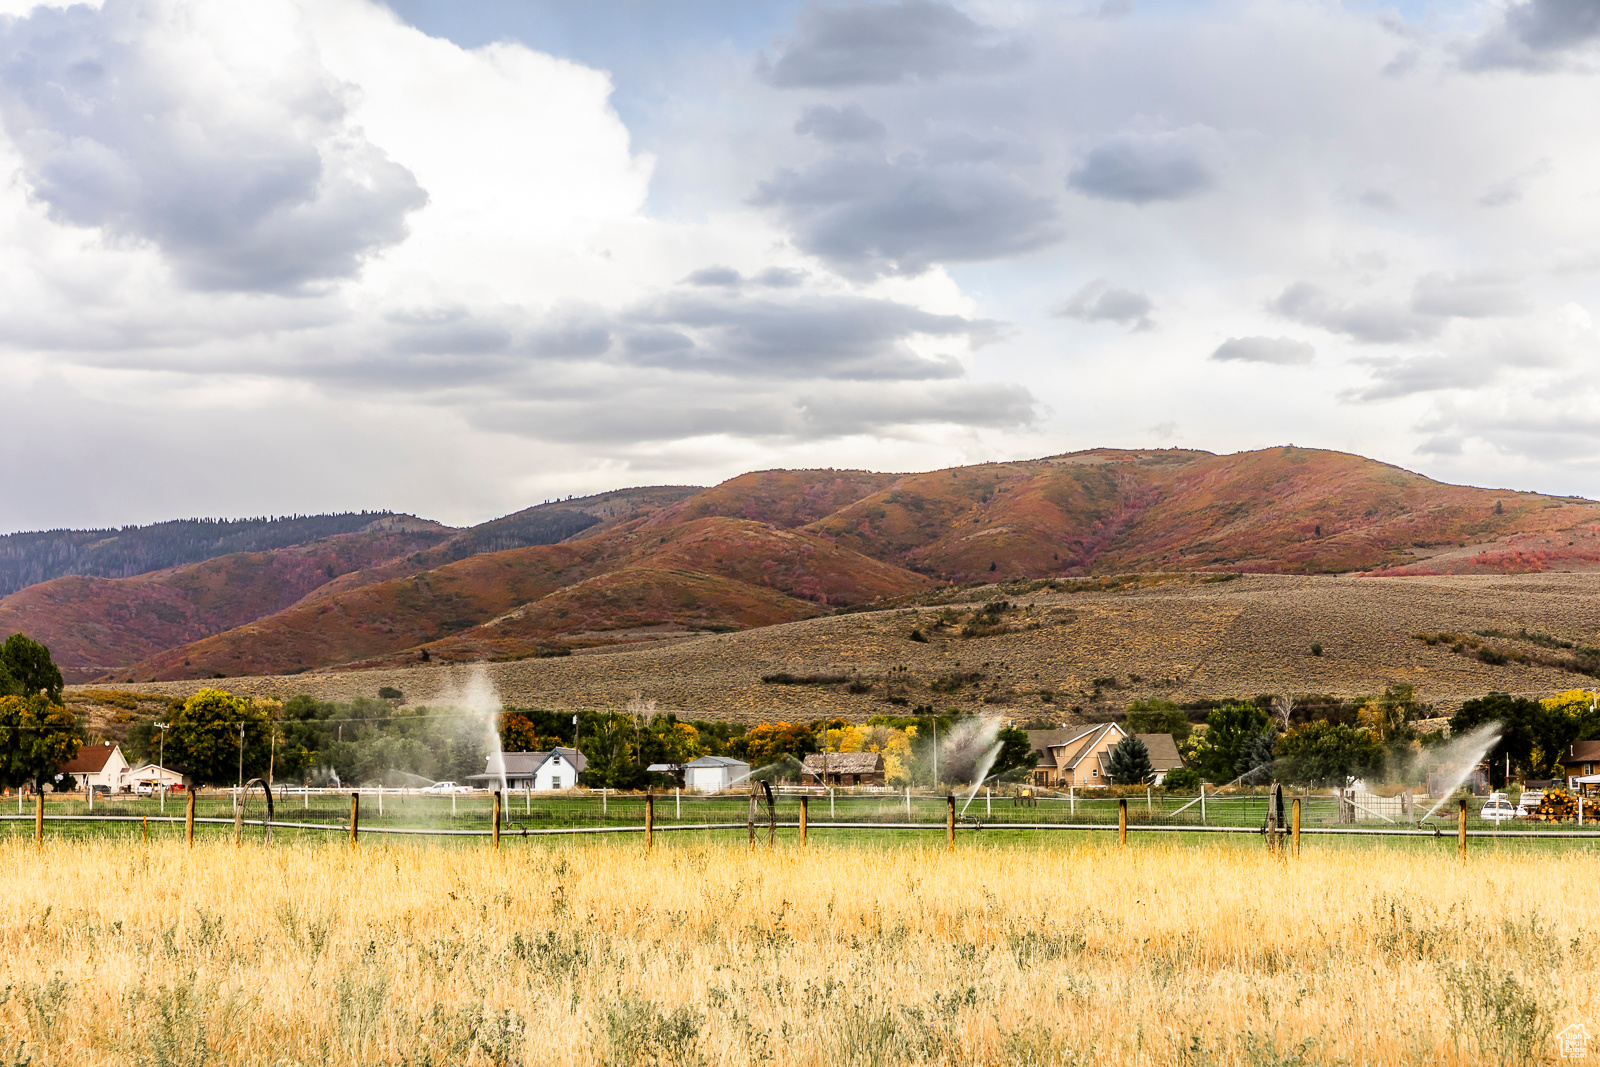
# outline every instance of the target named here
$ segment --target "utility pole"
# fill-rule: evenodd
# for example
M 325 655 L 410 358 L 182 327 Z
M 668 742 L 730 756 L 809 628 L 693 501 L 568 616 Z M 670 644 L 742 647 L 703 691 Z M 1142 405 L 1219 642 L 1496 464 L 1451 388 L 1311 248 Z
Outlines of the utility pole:
M 166 771 L 164 763 L 164 741 L 165 733 L 169 728 L 169 724 L 162 722 L 153 723 L 160 731 L 158 746 L 158 765 L 160 769 L 159 788 L 159 796 L 160 812 L 164 815 L 164 802 L 167 786 L 165 777 Z

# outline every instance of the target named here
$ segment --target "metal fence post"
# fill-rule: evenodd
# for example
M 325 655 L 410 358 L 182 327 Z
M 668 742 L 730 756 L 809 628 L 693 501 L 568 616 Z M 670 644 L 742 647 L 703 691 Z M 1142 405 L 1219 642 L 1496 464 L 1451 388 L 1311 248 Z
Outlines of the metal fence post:
M 955 837 L 955 823 L 956 819 L 955 798 L 953 794 L 948 794 L 947 799 L 947 850 L 953 852 Z
M 1128 821 L 1126 797 L 1121 797 L 1118 802 L 1119 847 L 1125 849 L 1127 842 L 1127 825 Z
M 493 793 L 493 812 L 492 845 L 493 849 L 498 851 L 500 843 L 502 805 L 502 792 L 496 789 Z
M 1458 855 L 1460 859 L 1465 860 L 1467 847 L 1467 821 L 1468 803 L 1467 799 L 1463 798 L 1459 801 L 1458 818 Z
M 1295 797 L 1292 803 L 1292 849 L 1294 858 L 1298 858 L 1300 854 L 1301 803 L 1301 798 Z
M 807 842 L 808 822 L 808 797 L 803 794 L 800 798 L 799 831 L 799 842 L 801 847 L 805 847 Z
M 185 835 L 187 846 L 192 848 L 194 841 L 195 801 L 195 793 L 192 787 L 187 790 Z

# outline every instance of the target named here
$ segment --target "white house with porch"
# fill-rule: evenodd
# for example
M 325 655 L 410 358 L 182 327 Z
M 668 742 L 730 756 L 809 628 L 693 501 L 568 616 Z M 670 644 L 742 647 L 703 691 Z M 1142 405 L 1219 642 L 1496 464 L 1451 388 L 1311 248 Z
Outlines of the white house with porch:
M 80 787 L 103 789 L 113 793 L 131 790 L 133 781 L 129 775 L 130 767 L 120 750 L 120 746 L 110 741 L 83 745 L 73 759 L 59 768 L 60 774 L 72 776 Z
M 513 791 L 531 790 L 535 792 L 556 791 L 576 787 L 579 774 L 587 767 L 587 759 L 576 749 L 559 747 L 549 752 L 508 752 L 486 757 L 486 772 L 468 777 L 468 783 L 476 788 L 499 789 L 501 782 L 501 770 L 503 766 L 506 789 Z

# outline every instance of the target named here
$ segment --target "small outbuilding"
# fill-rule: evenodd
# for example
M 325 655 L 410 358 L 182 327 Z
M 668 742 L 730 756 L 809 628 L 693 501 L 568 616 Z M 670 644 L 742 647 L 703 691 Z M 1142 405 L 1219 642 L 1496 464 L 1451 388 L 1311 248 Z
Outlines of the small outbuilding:
M 185 788 L 185 773 L 178 768 L 164 767 L 148 762 L 131 769 L 128 774 L 129 781 L 137 788 L 158 789 L 164 788 L 170 791 L 180 791 Z
M 885 785 L 885 771 L 882 754 L 873 752 L 831 752 L 805 756 L 802 767 L 802 780 L 803 784 L 850 785 Z
M 131 790 L 130 766 L 120 751 L 120 746 L 110 741 L 83 745 L 74 758 L 59 768 L 60 774 L 71 775 L 83 788 L 95 788 L 114 793 Z
M 752 769 L 748 763 L 731 757 L 717 756 L 703 756 L 683 765 L 682 769 L 686 789 L 706 793 L 719 792 L 746 781 Z

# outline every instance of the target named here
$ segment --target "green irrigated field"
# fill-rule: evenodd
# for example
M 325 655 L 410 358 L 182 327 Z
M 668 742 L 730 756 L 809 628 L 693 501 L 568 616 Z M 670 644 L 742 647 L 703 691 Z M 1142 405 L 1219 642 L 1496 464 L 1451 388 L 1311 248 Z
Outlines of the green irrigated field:
M 956 795 L 957 843 L 1008 846 L 1115 841 L 1120 808 L 1115 798 L 1039 797 L 1029 803 L 1007 794 L 979 793 Z M 944 795 L 838 791 L 806 797 L 809 838 L 834 844 L 937 843 L 943 840 L 950 803 Z M 360 795 L 358 829 L 364 842 L 452 844 L 461 847 L 489 847 L 494 797 L 484 793 L 447 796 L 368 791 Z M 1196 797 L 1152 793 L 1127 797 L 1130 838 L 1134 843 L 1227 840 L 1259 848 L 1270 800 L 1264 791 L 1207 796 L 1203 810 Z M 587 793 L 547 795 L 510 794 L 504 799 L 501 838 L 551 844 L 592 836 L 642 837 L 647 799 L 641 795 Z M 758 843 L 796 844 L 802 798 L 779 793 L 772 812 L 759 796 L 753 814 L 748 794 L 704 796 L 667 793 L 653 797 L 653 829 L 675 841 L 743 842 L 753 821 Z M 185 797 L 168 797 L 164 810 L 157 798 L 126 798 L 89 804 L 77 796 L 45 801 L 47 837 L 169 840 L 184 835 Z M 1355 825 L 1340 824 L 1334 796 L 1306 794 L 1286 797 L 1286 815 L 1300 799 L 1304 848 L 1350 848 L 1378 844 L 1442 850 L 1455 849 L 1457 806 L 1451 799 L 1424 826 L 1438 837 L 1385 836 L 1375 831 L 1416 830 L 1416 824 L 1370 819 Z M 351 793 L 306 791 L 278 795 L 272 819 L 275 841 L 348 837 Z M 1556 847 L 1596 848 L 1600 840 L 1576 836 L 1577 826 L 1519 821 L 1499 825 L 1477 818 L 1481 801 L 1471 800 L 1468 823 L 1473 848 Z M 196 794 L 196 834 L 204 839 L 235 836 L 233 794 L 220 791 Z M 261 843 L 266 809 L 259 790 L 246 798 L 239 837 L 249 843 Z M 0 808 L 0 837 L 33 835 L 34 805 L 26 799 L 20 809 Z M 1319 833 L 1334 828 L 1369 831 L 1349 836 Z M 1417 819 L 1432 804 L 1419 801 Z M 1512 836 L 1533 833 L 1539 840 Z

